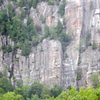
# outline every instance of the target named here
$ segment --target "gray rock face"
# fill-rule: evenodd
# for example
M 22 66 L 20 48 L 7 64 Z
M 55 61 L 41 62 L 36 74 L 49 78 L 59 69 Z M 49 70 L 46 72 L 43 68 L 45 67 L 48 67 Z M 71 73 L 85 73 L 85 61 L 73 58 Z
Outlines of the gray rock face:
M 12 60 L 12 54 L 5 54 L 4 57 L 3 61 L 3 65 L 1 64 L 2 68 L 1 66 L 2 69 L 4 65 L 8 68 L 10 69 L 8 70 L 7 68 L 7 71 L 11 70 L 12 64 L 14 68 L 12 71 L 13 71 L 13 76 L 16 81 L 21 80 L 23 80 L 23 84 L 28 85 L 26 84 L 31 84 L 35 81 L 40 81 L 48 85 L 52 85 L 51 86 L 55 84 L 59 84 L 60 85 L 61 74 L 62 58 L 62 47 L 60 42 L 59 41 L 44 39 L 42 42 L 35 47 L 32 48 L 32 51 L 28 58 L 27 58 L 23 56 L 21 56 L 21 51 L 19 50 L 18 49 L 17 54 L 13 59 L 13 63 Z M 1 54 L 3 57 L 2 53 Z
M 29 56 L 30 57 L 25 57 L 21 55 L 21 50 L 18 49 L 16 54 L 15 56 L 13 52 L 11 53 L 4 53 L 1 49 L 0 54 L 0 71 L 4 71 L 12 80 L 16 86 L 17 82 L 22 81 L 24 85 L 29 85 L 33 83 L 35 81 L 39 81 L 47 85 L 52 86 L 56 84 L 60 85 L 66 88 L 70 86 L 78 86 L 76 85 L 82 86 L 86 86 L 91 85 L 90 79 L 89 79 L 92 72 L 95 72 L 100 71 L 100 15 L 100 1 L 98 0 L 66 0 L 68 1 L 66 4 L 65 10 L 65 14 L 62 18 L 57 12 L 58 12 L 58 5 L 49 5 L 45 2 L 43 2 L 39 3 L 36 9 L 32 8 L 31 8 L 30 12 L 30 16 L 31 16 L 35 24 L 41 26 L 43 31 L 43 25 L 41 21 L 41 15 L 46 20 L 45 24 L 49 26 L 49 27 L 58 25 L 57 24 L 58 20 L 64 22 L 66 29 L 66 33 L 70 33 L 72 37 L 72 40 L 70 44 L 66 47 L 64 51 L 63 52 L 63 47 L 60 41 L 56 40 L 45 39 L 40 43 L 36 46 L 32 47 L 32 51 Z M 10 39 L 3 36 L 1 36 L 0 39 L 0 47 L 5 44 L 6 46 L 6 40 L 8 44 L 14 45 L 14 44 Z M 82 69 L 82 77 L 77 83 L 77 79 L 76 76 L 77 76 L 76 71 L 78 67 Z M 96 46 L 96 48 L 94 51 L 93 46 L 95 42 Z M 87 37 L 90 36 L 89 38 Z

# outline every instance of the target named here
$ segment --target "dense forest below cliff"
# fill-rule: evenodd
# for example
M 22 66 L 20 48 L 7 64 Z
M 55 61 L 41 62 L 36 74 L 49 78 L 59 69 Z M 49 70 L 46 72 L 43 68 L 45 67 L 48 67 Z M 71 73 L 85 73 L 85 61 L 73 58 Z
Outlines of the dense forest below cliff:
M 0 100 L 100 100 L 100 0 L 0 0 Z
M 1 73 L 0 75 L 0 100 L 100 100 L 100 85 L 98 82 L 95 88 L 89 87 L 88 88 L 82 87 L 78 90 L 77 91 L 74 87 L 70 87 L 66 90 L 63 90 L 61 87 L 56 85 L 51 88 L 47 87 L 47 86 L 42 84 L 38 82 L 34 82 L 31 86 L 22 86 L 22 85 L 20 82 L 16 88 L 12 85 L 10 80 L 8 80 L 4 75 L 3 77 Z

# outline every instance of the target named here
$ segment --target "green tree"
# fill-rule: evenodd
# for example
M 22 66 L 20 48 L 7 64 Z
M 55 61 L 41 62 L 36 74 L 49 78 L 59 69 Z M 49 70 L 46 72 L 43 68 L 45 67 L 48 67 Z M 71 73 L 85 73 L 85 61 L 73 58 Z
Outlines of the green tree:
M 2 97 L 5 92 L 1 87 L 0 89 L 0 100 L 1 100 Z
M 81 98 L 86 98 L 86 99 L 87 100 L 98 100 L 94 89 L 92 88 L 81 88 L 78 95 L 80 95 Z M 85 99 L 81 99 L 81 100 L 85 100 Z
M 36 8 L 39 1 L 40 0 L 32 0 L 31 2 L 33 7 Z
M 15 92 L 9 92 L 3 95 L 1 100 L 24 100 L 22 96 L 14 93 Z
M 100 87 L 95 90 L 96 92 L 97 98 L 98 96 L 98 100 L 100 100 Z
M 37 96 L 39 95 L 32 95 L 32 99 L 30 100 L 42 100 Z
M 68 100 L 68 96 L 67 92 L 64 91 L 55 99 L 60 100 Z
M 96 88 L 100 86 L 100 82 L 99 77 L 97 73 L 93 73 L 91 76 L 91 79 L 93 87 Z
M 12 85 L 10 80 L 5 77 L 1 77 L 3 78 L 0 78 L 0 88 L 2 88 L 5 92 L 10 91 L 12 91 L 14 88 Z
M 4 53 L 8 53 L 12 52 L 13 49 L 11 45 L 7 45 L 5 46 L 6 45 L 2 46 L 2 49 Z
M 26 5 L 26 0 L 17 0 L 16 3 L 18 6 L 23 7 Z
M 8 17 L 5 9 L 4 9 L 0 11 L 0 31 L 1 35 L 9 35 L 7 34 L 6 23 L 8 19 Z
M 25 100 L 27 100 L 28 97 L 29 99 L 29 86 L 24 86 L 20 88 L 17 88 L 13 91 L 17 94 L 18 94 L 22 95 Z
M 41 98 L 43 90 L 43 85 L 37 82 L 34 82 L 31 86 L 29 92 L 30 97 L 32 97 L 32 95 L 36 95 L 40 98 Z
M 22 55 L 28 57 L 29 53 L 30 55 L 31 49 L 31 45 L 27 42 L 29 41 L 24 41 L 26 42 L 21 45 Z
M 63 89 L 59 86 L 56 85 L 52 88 L 51 88 L 50 92 L 51 96 L 56 97 L 61 94 L 62 90 Z
M 63 0 L 63 2 L 59 7 L 58 13 L 62 16 L 65 14 L 65 8 L 66 4 L 65 0 Z
M 20 19 L 16 16 L 12 18 L 10 22 L 9 20 L 7 23 L 7 30 L 9 34 L 11 39 L 16 42 L 20 39 L 20 37 L 22 34 L 22 24 Z
M 54 5 L 55 0 L 48 0 L 48 4 L 50 5 Z

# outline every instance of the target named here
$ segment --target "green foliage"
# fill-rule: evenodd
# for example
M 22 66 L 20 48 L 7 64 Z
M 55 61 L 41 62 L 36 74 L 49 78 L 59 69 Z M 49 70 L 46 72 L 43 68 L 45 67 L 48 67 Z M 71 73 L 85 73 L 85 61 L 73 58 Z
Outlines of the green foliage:
M 10 3 L 7 5 L 7 9 L 5 9 L 1 10 L 0 15 L 0 31 L 1 35 L 3 35 L 7 37 L 9 36 L 12 40 L 13 42 L 14 40 L 14 47 L 10 46 L 11 45 L 2 46 L 2 48 L 4 52 L 8 52 L 8 53 L 13 51 L 15 49 L 20 48 L 22 51 L 22 55 L 27 56 L 29 55 L 31 51 L 31 47 L 34 46 L 36 46 L 43 38 L 50 37 L 51 39 L 55 39 L 60 40 L 63 44 L 65 44 L 63 43 L 68 44 L 71 39 L 69 34 L 66 34 L 66 33 L 63 28 L 63 24 L 59 21 L 57 26 L 55 27 L 46 27 L 45 30 L 45 36 L 44 34 L 40 35 L 41 33 L 41 29 L 38 33 L 39 28 L 38 30 L 39 27 L 36 27 L 33 22 L 33 20 L 29 17 L 26 18 L 26 23 L 23 23 L 23 16 L 24 18 L 30 13 L 26 13 L 27 11 L 28 10 L 29 12 L 30 6 L 32 6 L 36 7 L 37 3 L 41 1 L 38 0 L 16 0 L 13 2 L 19 3 L 21 7 L 24 7 L 21 9 L 21 13 L 20 15 L 16 15 L 14 7 L 12 3 Z M 44 24 L 44 20 L 46 20 L 42 17 L 41 17 Z M 54 2 L 53 0 L 51 1 L 51 0 L 48 2 Z M 28 9 L 26 9 L 27 7 Z
M 20 87 L 19 88 L 23 86 L 23 82 L 22 79 L 18 79 L 17 81 L 16 79 L 16 87 Z M 16 58 L 16 60 L 17 60 L 17 59 Z
M 0 31 L 1 35 L 7 35 L 6 24 L 8 18 L 6 12 L 5 8 L 4 10 L 0 11 Z
M 15 16 L 14 6 L 10 3 L 7 5 L 7 9 L 6 10 L 8 18 L 10 19 Z
M 67 92 L 64 91 L 55 99 L 60 100 L 67 100 L 68 96 Z
M 14 89 L 16 90 L 7 89 L 5 89 L 9 87 L 10 88 L 8 84 L 8 81 L 2 81 L 5 80 L 2 76 L 2 74 L 0 79 L 2 78 L 4 79 L 0 80 L 0 100 L 100 100 L 100 87 L 93 89 L 95 88 L 80 88 L 78 92 L 75 88 L 72 87 L 66 91 L 62 90 L 62 88 L 56 85 L 50 89 L 51 88 L 48 88 L 40 83 L 36 82 L 35 82 L 30 86 L 24 86 L 16 88 Z M 2 86 L 1 84 L 2 82 Z M 12 92 L 9 92 L 10 91 Z
M 62 94 L 61 95 L 56 98 L 58 99 L 52 99 L 55 100 L 98 100 L 98 98 L 96 94 L 94 89 L 90 88 L 84 89 L 86 88 L 81 88 L 79 92 L 77 91 L 73 88 L 71 89 L 66 92 L 62 92 Z
M 2 100 L 24 100 L 22 96 L 14 93 L 15 92 L 9 92 L 5 94 L 4 94 L 1 99 Z
M 33 36 L 32 37 L 33 46 L 36 46 L 39 42 L 40 39 L 39 36 L 35 35 Z
M 22 55 L 27 57 L 30 53 L 31 52 L 31 48 L 30 44 L 26 41 L 25 42 L 22 46 L 21 45 Z
M 65 7 L 66 3 L 65 0 L 63 2 L 59 7 L 58 13 L 62 16 L 65 14 Z
M 45 26 L 45 37 L 50 37 L 52 39 L 60 40 L 62 44 L 63 43 L 64 45 L 64 42 L 67 46 L 69 44 L 71 40 L 71 37 L 68 33 L 67 35 L 63 28 L 63 25 L 59 20 L 58 23 L 56 27 L 50 27 L 50 28 L 47 26 Z
M 30 42 L 34 44 L 37 44 L 39 40 L 37 39 L 38 37 L 36 33 L 36 30 L 32 20 L 30 17 L 28 17 L 26 25 L 22 23 L 24 22 L 20 21 L 22 20 L 21 17 L 22 16 L 16 16 L 10 12 L 13 12 L 13 10 L 12 6 L 8 5 L 8 12 L 7 14 L 6 10 L 2 10 L 0 13 L 0 23 L 1 21 L 0 28 L 1 34 L 6 36 L 7 38 L 8 36 L 14 41 L 15 45 L 14 47 L 20 48 L 22 51 L 22 55 L 27 56 L 29 55 L 31 51 L 31 47 Z M 13 48 L 9 45 L 5 45 L 7 46 L 2 46 L 2 48 L 4 52 L 8 52 L 8 53 L 12 51 L 14 48 Z M 36 39 L 33 39 L 34 36 Z
M 99 77 L 97 73 L 93 73 L 91 76 L 91 79 L 93 87 L 96 88 L 100 86 L 100 81 Z
M 1 87 L 0 90 L 0 100 L 1 100 L 2 97 L 5 92 L 4 91 Z
M 39 0 L 31 0 L 32 5 L 35 9 L 37 5 L 39 1 Z
M 5 77 L 1 77 L 3 78 L 0 78 L 0 88 L 2 88 L 5 92 L 10 91 L 14 90 L 13 89 L 13 87 L 10 80 Z
M 49 5 L 53 5 L 55 1 L 56 0 L 48 0 L 48 3 Z
M 16 88 L 14 92 L 17 94 L 18 94 L 22 95 L 25 100 L 29 97 L 29 87 L 28 86 L 24 86 L 20 88 Z
M 20 19 L 16 16 L 12 18 L 10 22 L 9 20 L 7 23 L 7 32 L 9 33 L 10 37 L 13 41 L 17 41 L 16 42 L 20 40 L 20 36 L 22 35 L 22 24 Z
M 39 1 L 40 0 L 17 0 L 17 2 L 16 2 L 18 6 L 23 7 L 24 7 L 29 10 L 32 6 L 35 8 L 36 8 Z
M 86 97 L 86 100 L 97 100 L 97 97 L 94 89 L 93 88 L 89 88 L 85 89 L 86 88 L 81 88 L 78 95 L 79 97 L 80 95 L 80 99 L 83 100 L 84 100 Z M 84 98 L 84 99 L 83 99 L 83 98 Z
M 62 88 L 56 85 L 50 90 L 51 96 L 56 97 L 62 92 Z
M 13 51 L 11 50 L 13 50 L 11 45 L 6 45 L 8 46 L 2 46 L 2 49 L 4 53 L 9 53 Z
M 6 15 L 5 10 L 1 10 L 3 11 L 0 11 L 0 23 L 1 23 L 6 19 Z
M 95 90 L 96 92 L 97 98 L 98 96 L 98 100 L 100 100 L 100 87 Z
M 32 97 L 32 95 L 36 95 L 40 98 L 42 95 L 43 89 L 43 85 L 37 82 L 34 82 L 31 86 L 29 93 L 30 91 L 30 97 Z
M 26 4 L 26 0 L 17 0 L 16 2 L 19 7 L 24 7 Z
M 42 100 L 36 95 L 32 95 L 32 99 L 30 100 Z
M 99 92 L 100 94 L 100 89 L 99 88 L 95 90 L 96 89 L 90 88 L 81 88 L 78 92 L 75 88 L 71 88 L 71 89 L 66 92 L 67 91 L 62 92 L 58 97 L 54 98 L 52 97 L 46 100 L 99 100 L 100 96 Z
M 62 33 L 63 31 L 63 25 L 59 20 L 56 28 L 56 32 L 58 35 Z
M 63 28 L 64 30 L 63 25 L 59 20 L 56 28 L 56 32 L 58 36 L 58 38 L 61 42 L 62 43 L 66 43 L 67 46 L 71 40 L 71 35 L 69 33 L 65 34 L 67 33 L 63 30 Z

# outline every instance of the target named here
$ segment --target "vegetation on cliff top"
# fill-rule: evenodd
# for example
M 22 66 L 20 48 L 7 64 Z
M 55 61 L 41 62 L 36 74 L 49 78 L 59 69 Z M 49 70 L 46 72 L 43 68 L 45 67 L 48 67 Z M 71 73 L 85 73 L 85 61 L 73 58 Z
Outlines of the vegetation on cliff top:
M 2 45 L 1 49 L 5 52 L 3 53 L 9 53 L 13 51 L 14 50 L 18 49 L 18 48 L 22 50 L 22 55 L 27 56 L 30 54 L 32 45 L 33 46 L 36 46 L 39 42 L 45 38 L 55 39 L 59 40 L 63 43 L 67 44 L 71 39 L 71 37 L 64 31 L 63 22 L 62 24 L 59 20 L 58 23 L 59 24 L 55 27 L 50 27 L 46 26 L 44 30 L 45 30 L 45 34 L 43 34 L 41 30 L 41 32 L 39 32 L 38 26 L 34 25 L 34 23 L 32 19 L 29 15 L 30 15 L 30 8 L 32 7 L 36 8 L 37 4 L 42 1 L 42 0 L 11 0 L 6 6 L 7 7 L 1 7 L 0 14 L 0 31 L 1 35 L 6 37 L 6 41 L 9 39 L 7 39 L 9 36 L 11 40 L 14 41 L 14 45 L 12 46 L 11 44 L 7 43 L 3 45 Z M 64 1 L 62 5 L 61 3 L 58 13 L 62 16 L 64 15 L 65 2 L 64 4 Z M 44 1 L 49 2 L 47 3 L 52 4 L 57 1 L 51 0 L 43 0 Z M 19 6 L 20 8 L 20 13 L 16 12 L 16 10 Z M 2 6 L 4 2 L 1 0 L 0 3 Z M 23 21 L 26 19 L 26 22 Z M 41 29 L 41 26 L 40 27 Z

